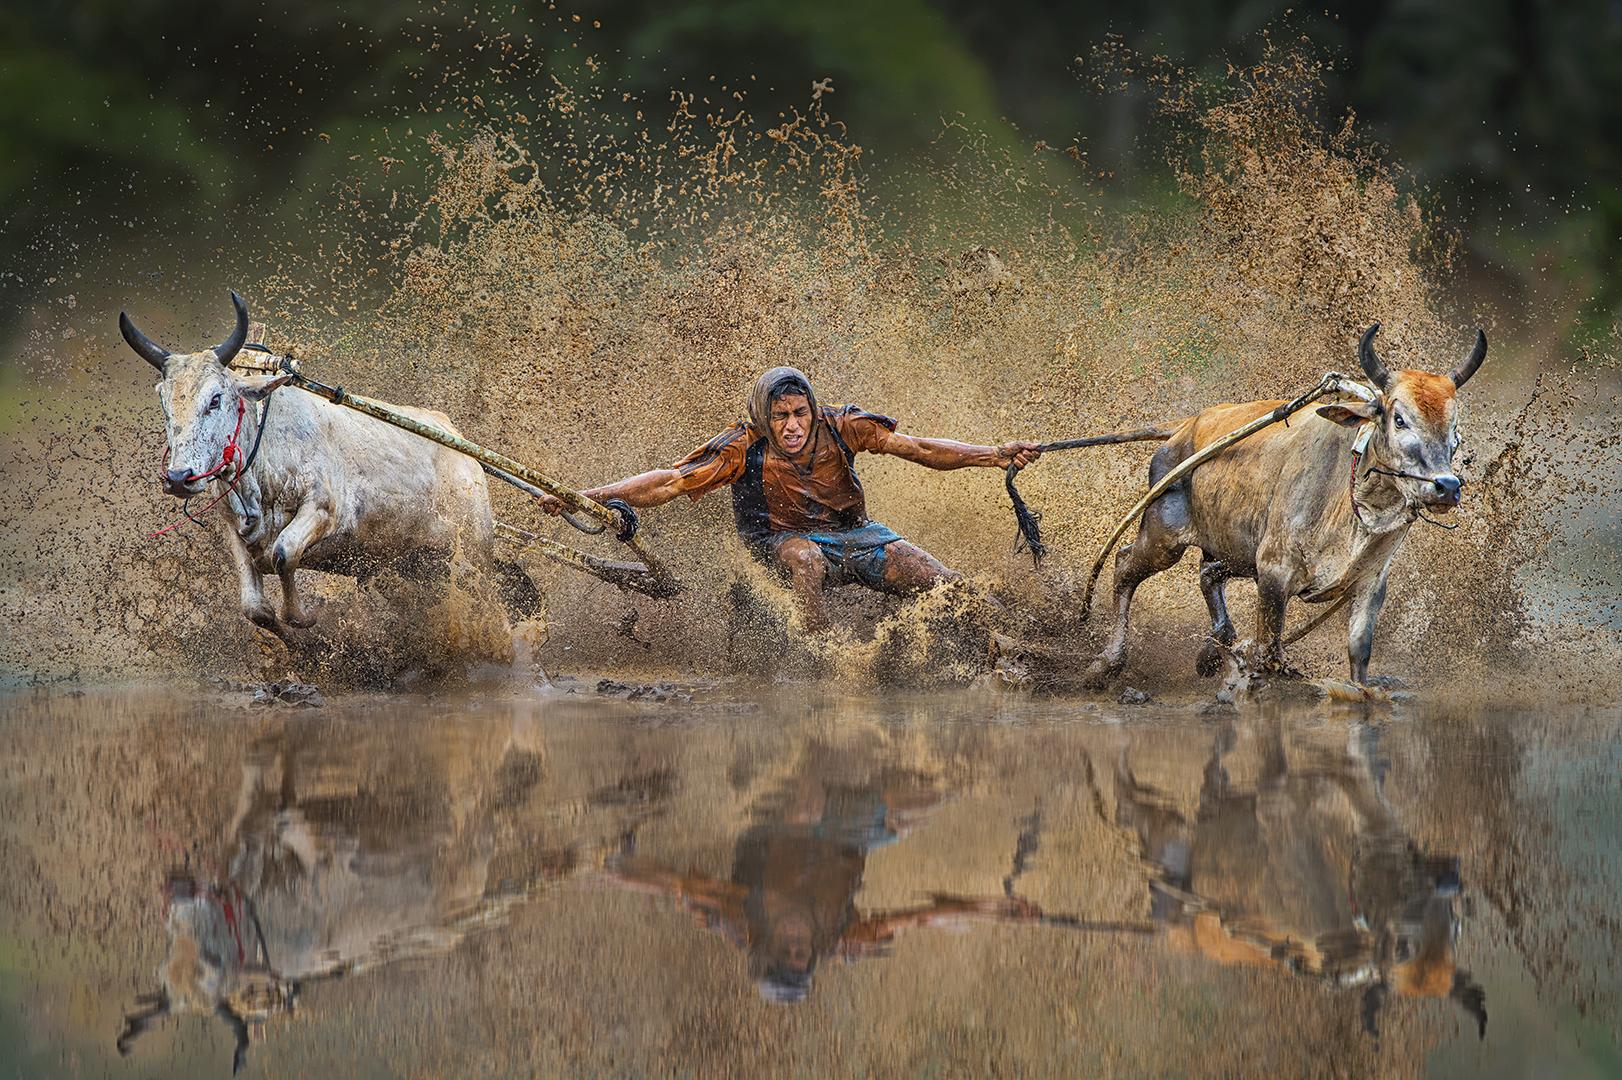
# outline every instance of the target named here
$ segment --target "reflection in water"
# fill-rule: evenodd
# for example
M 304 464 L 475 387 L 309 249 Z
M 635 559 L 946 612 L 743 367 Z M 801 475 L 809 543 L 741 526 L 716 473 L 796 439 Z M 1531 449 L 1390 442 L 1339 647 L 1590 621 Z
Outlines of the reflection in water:
M 1277 718 L 1252 726 L 1227 723 L 1219 730 L 1203 774 L 1196 817 L 1191 824 L 1165 796 L 1135 779 L 1127 750 L 1117 764 L 1117 822 L 1136 836 L 1144 857 L 1159 872 L 1151 885 L 1153 915 L 1167 925 L 1171 942 L 1220 963 L 1271 966 L 1318 977 L 1338 987 L 1363 987 L 1363 1023 L 1373 1036 L 1387 995 L 1452 998 L 1475 1020 L 1479 1037 L 1485 1038 L 1487 1015 L 1483 991 L 1455 962 L 1460 886 L 1458 859 L 1423 854 L 1403 830 L 1384 798 L 1376 777 L 1376 728 L 1357 724 L 1341 746 L 1307 735 L 1290 738 Z M 1234 781 L 1227 763 L 1242 739 L 1253 743 L 1255 776 L 1247 783 Z
M 293 1010 L 300 988 L 313 980 L 368 970 L 383 963 L 449 951 L 473 930 L 489 927 L 538 888 L 600 863 L 609 846 L 623 843 L 671 791 L 668 772 L 628 775 L 586 797 L 577 836 L 565 846 L 529 846 L 518 841 L 515 819 L 541 778 L 544 748 L 532 721 L 517 723 L 494 739 L 453 727 L 423 742 L 390 747 L 379 737 L 347 737 L 329 724 L 294 724 L 250 747 L 242 768 L 236 808 L 226 833 L 227 872 L 217 880 L 200 880 L 190 867 L 170 871 L 164 887 L 163 919 L 170 943 L 156 992 L 141 995 L 116 1042 L 121 1055 L 154 1020 L 170 1014 L 218 1016 L 234 1033 L 233 1073 L 241 1069 L 249 1046 L 249 1026 Z M 622 836 L 590 833 L 588 822 L 623 830 Z
M 645 859 L 623 858 L 611 863 L 612 880 L 625 887 L 671 897 L 747 952 L 750 976 L 766 1000 L 793 1004 L 807 997 L 818 961 L 830 957 L 852 960 L 883 954 L 897 936 L 910 928 L 978 920 L 1021 919 L 1040 914 L 1034 906 L 1017 898 L 932 895 L 927 904 L 901 910 L 862 913 L 855 903 L 870 852 L 901 840 L 943 797 L 934 779 L 892 769 L 868 783 L 853 787 L 813 773 L 796 775 L 777 795 L 761 821 L 745 830 L 735 842 L 731 879 L 722 881 L 696 872 L 678 873 Z
M 0 1073 L 219 1076 L 232 1056 L 242 1069 L 353 1075 L 860 1073 L 891 1076 L 1009 1071 L 1028 1075 L 1246 1073 L 1265 1059 L 1287 1074 L 1414 1075 L 1430 1069 L 1606 1075 L 1615 1056 L 1617 887 L 1614 713 L 1539 721 L 1474 713 L 1367 718 L 1314 710 L 1207 715 L 967 698 L 875 702 L 762 696 L 739 709 L 550 700 L 453 704 L 362 700 L 310 714 L 246 712 L 155 692 L 11 698 L 0 743 Z

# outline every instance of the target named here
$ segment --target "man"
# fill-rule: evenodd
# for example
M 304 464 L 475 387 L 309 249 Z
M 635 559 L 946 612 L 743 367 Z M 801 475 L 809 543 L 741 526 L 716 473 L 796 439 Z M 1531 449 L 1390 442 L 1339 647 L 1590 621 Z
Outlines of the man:
M 868 518 L 863 491 L 854 467 L 855 454 L 864 451 L 897 456 L 937 470 L 1031 464 L 1041 455 L 1036 443 L 1014 441 L 995 448 L 898 434 L 895 420 L 851 406 L 818 406 L 808 379 L 799 369 L 778 366 L 758 377 L 748 400 L 748 421 L 735 424 L 670 467 L 642 473 L 583 493 L 600 502 L 617 498 L 637 508 L 657 507 L 684 494 L 695 500 L 719 486 L 732 485 L 736 529 L 754 556 L 786 573 L 799 602 L 805 629 L 818 632 L 827 626 L 823 589 L 854 583 L 897 595 L 912 595 L 961 576 L 929 553 Z M 543 503 L 548 513 L 560 513 L 562 504 L 550 499 Z

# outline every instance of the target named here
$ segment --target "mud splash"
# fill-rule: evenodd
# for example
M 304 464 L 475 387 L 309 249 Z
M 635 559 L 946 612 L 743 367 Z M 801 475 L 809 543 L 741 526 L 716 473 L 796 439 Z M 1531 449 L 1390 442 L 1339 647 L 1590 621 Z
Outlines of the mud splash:
M 1214 82 L 1108 45 L 1081 61 L 1082 77 L 1103 93 L 1148 85 L 1160 96 L 1170 198 L 1127 206 L 1092 176 L 1083 147 L 992 150 L 973 133 L 947 126 L 938 147 L 956 161 L 923 197 L 866 183 L 861 151 L 817 95 L 800 112 L 757 118 L 744 89 L 723 87 L 644 103 L 627 129 L 621 95 L 584 77 L 539 101 L 492 110 L 464 96 L 461 134 L 402 135 L 435 162 L 427 188 L 392 192 L 387 205 L 336 195 L 324 231 L 349 230 L 315 255 L 277 254 L 244 290 L 272 333 L 325 379 L 447 409 L 469 435 L 584 486 L 671 461 L 739 416 L 746 385 L 762 367 L 790 362 L 809 370 L 823 397 L 898 415 L 905 431 L 983 442 L 1099 432 L 1184 415 L 1208 403 L 1295 392 L 1329 368 L 1352 369 L 1355 331 L 1378 319 L 1394 364 L 1443 368 L 1481 323 L 1496 351 L 1467 396 L 1468 506 L 1457 532 L 1416 531 L 1399 558 L 1376 649 L 1376 667 L 1471 682 L 1481 670 L 1589 671 L 1616 658 L 1614 508 L 1622 461 L 1604 375 L 1574 373 L 1530 314 L 1455 289 L 1455 242 L 1402 171 L 1346 121 L 1328 128 L 1316 118 L 1319 61 L 1309 48 L 1270 49 L 1264 63 Z M 47 394 L 7 448 L 3 590 L 5 668 L 46 676 L 152 669 L 232 673 L 266 663 L 235 609 L 229 566 L 205 531 L 163 548 L 141 539 L 171 508 L 150 495 L 151 401 L 135 395 L 110 407 L 101 386 L 89 401 Z M 1094 643 L 1075 602 L 1078 575 L 1142 481 L 1147 455 L 1131 449 L 1050 458 L 1023 481 L 1058 556 L 1039 573 L 1009 549 L 1013 526 L 997 473 L 932 474 L 886 458 L 860 462 L 873 514 L 970 574 L 1014 614 L 971 618 L 1081 652 Z M 700 670 L 769 668 L 788 614 L 781 594 L 734 541 L 726 496 L 648 513 L 647 530 L 689 589 L 675 604 L 631 599 L 537 563 L 550 620 L 542 663 Z M 859 679 L 967 681 L 985 670 L 977 632 L 942 629 L 972 594 L 958 591 L 903 605 L 855 595 L 840 601 L 858 631 L 816 647 L 807 668 Z M 1134 677 L 1183 679 L 1204 619 L 1190 562 L 1142 590 Z M 453 590 L 451 600 L 417 603 L 407 666 L 442 668 L 503 653 Z M 335 581 L 322 585 L 358 655 L 394 648 L 399 606 Z M 1293 651 L 1308 670 L 1337 671 L 1344 641 L 1325 629 Z M 497 517 L 552 532 L 521 497 L 499 492 Z M 328 678 L 363 680 L 332 633 Z M 222 286 L 198 274 L 199 311 Z M 116 353 L 99 323 L 84 347 Z

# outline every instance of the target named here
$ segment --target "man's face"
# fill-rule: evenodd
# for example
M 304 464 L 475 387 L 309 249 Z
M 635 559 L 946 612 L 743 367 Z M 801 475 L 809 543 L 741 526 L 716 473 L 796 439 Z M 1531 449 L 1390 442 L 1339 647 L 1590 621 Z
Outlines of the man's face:
M 770 406 L 769 422 L 774 442 L 788 454 L 796 454 L 805 446 L 811 428 L 811 414 L 808 398 L 803 395 L 785 395 L 774 400 Z

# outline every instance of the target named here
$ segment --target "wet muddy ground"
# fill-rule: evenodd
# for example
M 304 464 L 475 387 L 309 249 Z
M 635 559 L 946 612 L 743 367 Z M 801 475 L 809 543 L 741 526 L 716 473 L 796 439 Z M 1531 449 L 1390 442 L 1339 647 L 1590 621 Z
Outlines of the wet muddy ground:
M 251 694 L 138 688 L 14 693 L 0 704 L 0 1074 L 228 1077 L 242 1030 L 242 1075 L 1242 1075 L 1616 1075 L 1622 1068 L 1621 915 L 1622 709 L 1576 707 L 1500 712 L 1433 701 L 1373 714 L 1318 705 L 1211 711 L 964 693 L 877 698 L 806 687 L 759 692 L 688 689 L 657 702 L 616 700 L 582 681 L 579 693 L 435 700 L 341 697 L 314 708 L 251 704 Z

